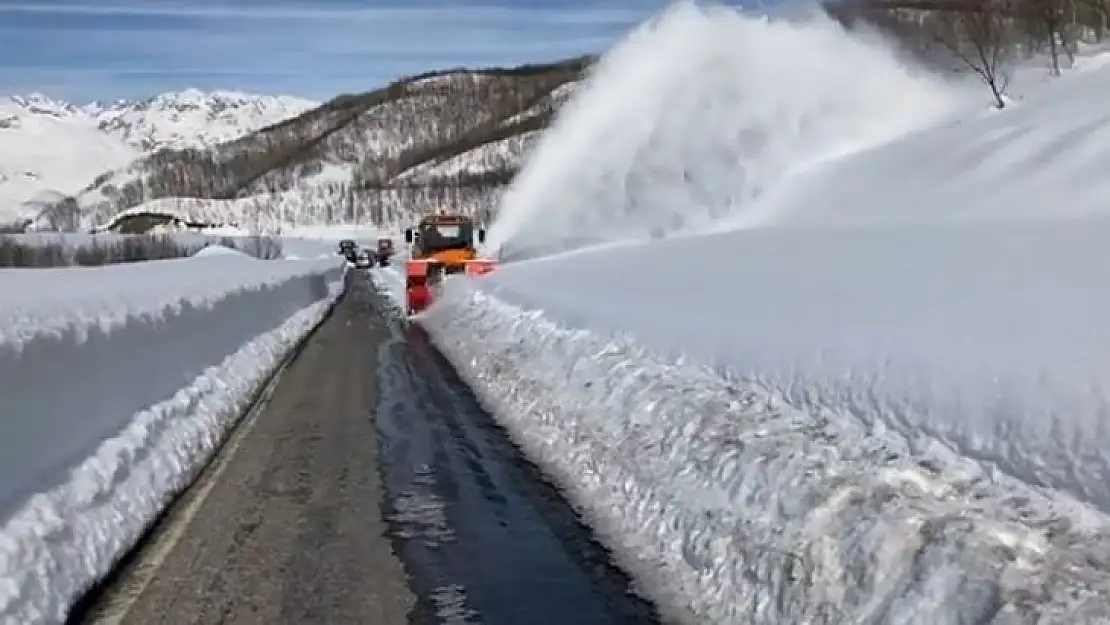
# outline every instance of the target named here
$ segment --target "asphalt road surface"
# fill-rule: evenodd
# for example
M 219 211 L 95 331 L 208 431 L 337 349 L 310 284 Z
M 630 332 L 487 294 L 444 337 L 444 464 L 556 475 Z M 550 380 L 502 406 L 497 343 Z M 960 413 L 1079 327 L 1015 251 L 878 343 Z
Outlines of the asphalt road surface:
M 629 580 L 609 563 L 609 557 L 533 466 L 524 461 L 417 326 L 403 322 L 361 273 L 353 278 L 349 292 L 276 382 L 260 409 L 244 420 L 212 464 L 113 578 L 78 607 L 70 622 L 106 624 L 393 624 L 591 625 L 659 622 L 653 607 L 629 593 Z

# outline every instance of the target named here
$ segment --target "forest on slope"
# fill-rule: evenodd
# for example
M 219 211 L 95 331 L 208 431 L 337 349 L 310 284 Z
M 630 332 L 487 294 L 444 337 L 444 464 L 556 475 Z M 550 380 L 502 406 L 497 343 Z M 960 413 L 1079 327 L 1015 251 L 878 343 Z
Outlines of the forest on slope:
M 830 0 L 823 5 L 827 13 L 848 28 L 867 26 L 895 40 L 915 58 L 927 66 L 941 71 L 969 73 L 979 78 L 990 92 L 998 108 L 1005 108 L 1009 99 L 1007 91 L 1015 65 L 1041 55 L 1046 58 L 1048 70 L 1057 76 L 1074 61 L 1082 45 L 1102 42 L 1110 32 L 1110 0 Z

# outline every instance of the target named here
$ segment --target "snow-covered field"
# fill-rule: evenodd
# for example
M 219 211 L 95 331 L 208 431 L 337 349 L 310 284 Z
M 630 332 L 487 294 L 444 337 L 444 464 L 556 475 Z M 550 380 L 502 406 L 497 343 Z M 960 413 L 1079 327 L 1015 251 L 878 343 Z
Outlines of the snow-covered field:
M 305 260 L 257 260 L 227 248 L 216 254 L 212 248 L 194 258 L 82 269 L 0 270 L 0 441 L 0 624 L 62 623 L 70 603 L 91 583 L 106 573 L 174 494 L 190 481 L 283 358 L 323 317 L 341 291 L 346 268 L 327 241 L 312 247 L 302 240 Z
M 503 246 L 523 259 L 482 280 L 450 279 L 444 299 L 418 319 L 524 449 L 550 472 L 652 598 L 668 613 L 686 623 L 1098 623 L 1110 620 L 1110 382 L 1110 301 L 1099 284 L 1110 259 L 1105 163 L 1110 162 L 1110 120 L 1103 105 L 1110 67 L 1090 58 L 1062 78 L 1015 83 L 1017 103 L 1003 112 L 989 110 L 986 89 L 928 81 L 905 70 L 880 46 L 855 40 L 828 24 L 776 24 L 685 6 L 620 47 L 538 148 L 491 234 L 491 251 Z M 379 270 L 379 281 L 396 290 L 397 276 Z M 758 41 L 762 54 L 730 51 Z M 682 115 L 684 99 L 703 113 Z M 657 106 L 648 93 L 674 94 Z M 687 71 L 702 62 L 716 73 Z

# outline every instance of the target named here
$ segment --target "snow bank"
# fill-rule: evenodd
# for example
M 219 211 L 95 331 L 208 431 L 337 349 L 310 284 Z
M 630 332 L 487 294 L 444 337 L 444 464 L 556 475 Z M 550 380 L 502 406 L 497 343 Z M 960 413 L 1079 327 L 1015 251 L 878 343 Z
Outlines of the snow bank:
M 903 66 L 889 49 L 851 34 L 819 12 L 812 19 L 797 22 L 746 15 L 730 8 L 681 2 L 642 26 L 604 56 L 530 155 L 526 167 L 502 200 L 499 215 L 488 236 L 491 249 L 505 245 L 509 252 L 529 256 L 575 248 L 593 242 L 645 238 L 653 234 L 687 230 L 738 213 L 796 169 L 812 162 L 874 146 L 945 118 L 981 93 L 959 90 Z
M 1110 400 L 1110 295 L 1098 287 L 1110 262 L 1110 218 L 851 229 L 764 229 L 676 239 L 649 245 L 619 247 L 506 266 L 481 283 L 515 304 L 543 310 L 570 326 L 627 334 L 669 357 L 684 356 L 776 392 L 812 414 L 833 412 L 927 445 L 936 438 L 963 455 L 988 462 L 1029 483 L 1062 491 L 1110 514 L 1110 431 L 1106 414 Z
M 215 256 L 233 256 L 243 258 L 251 258 L 250 256 L 236 249 L 219 245 L 208 245 L 191 256 L 195 258 L 203 258 Z
M 173 495 L 188 484 L 288 351 L 317 324 L 341 292 L 345 265 L 334 258 L 291 263 L 222 256 L 86 269 L 0 270 L 0 437 L 0 547 L 0 623 L 62 623 L 70 603 L 113 565 Z
M 229 247 L 256 258 L 271 259 L 282 257 L 282 238 L 270 236 L 223 235 L 212 232 L 190 232 L 178 231 L 139 235 L 112 233 L 35 233 L 0 235 L 0 267 L 54 267 L 103 265 L 115 263 L 187 257 L 213 244 Z
M 553 476 L 651 598 L 671 617 L 690 624 L 818 622 L 954 624 L 971 622 L 1079 624 L 1105 618 L 1110 595 L 1110 525 L 1099 512 L 1011 479 L 991 464 L 962 457 L 940 441 L 891 423 L 886 426 L 854 411 L 838 411 L 810 402 L 804 411 L 791 407 L 771 385 L 726 380 L 709 369 L 666 359 L 613 334 L 570 329 L 543 312 L 516 307 L 458 280 L 449 282 L 444 299 L 421 317 L 439 346 L 524 450 Z M 846 312 L 788 299 L 771 308 L 758 301 L 801 291 L 796 283 L 768 293 L 757 290 L 730 314 L 739 335 L 767 346 L 792 344 L 790 337 L 773 333 L 763 315 L 769 309 L 795 312 L 805 318 L 778 322 L 798 328 L 822 312 L 843 320 Z M 874 410 L 882 385 L 841 389 L 844 402 Z M 639 308 L 663 307 L 656 318 L 682 324 L 681 293 L 673 296 L 681 304 L 668 306 L 666 297 L 640 302 Z M 824 396 L 801 375 L 783 390 L 793 395 Z M 975 411 L 963 412 L 956 397 L 955 416 L 974 421 Z M 573 296 L 589 301 L 589 282 Z M 843 282 L 816 291 L 831 295 Z M 1013 452 L 1025 438 L 1009 439 Z M 1017 428 L 1002 424 L 996 435 Z

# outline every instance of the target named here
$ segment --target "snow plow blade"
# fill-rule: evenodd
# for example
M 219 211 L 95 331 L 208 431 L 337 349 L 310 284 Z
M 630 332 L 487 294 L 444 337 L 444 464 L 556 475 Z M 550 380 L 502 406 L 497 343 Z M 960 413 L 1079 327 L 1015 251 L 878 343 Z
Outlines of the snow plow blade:
M 443 263 L 434 260 L 412 259 L 405 262 L 406 305 L 407 315 L 415 315 L 428 308 L 433 302 L 444 277 L 449 274 L 458 273 L 458 266 L 448 267 Z M 471 259 L 463 262 L 462 273 L 468 277 L 478 277 L 490 274 L 496 269 L 497 261 L 490 259 Z
M 432 269 L 427 261 L 420 261 L 410 260 L 405 263 L 405 282 L 406 312 L 410 315 L 420 312 L 428 307 L 431 303 L 430 276 Z

